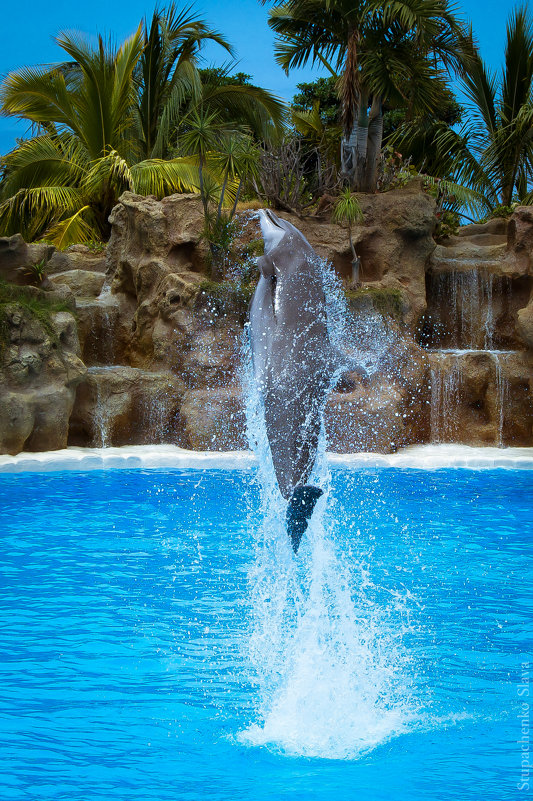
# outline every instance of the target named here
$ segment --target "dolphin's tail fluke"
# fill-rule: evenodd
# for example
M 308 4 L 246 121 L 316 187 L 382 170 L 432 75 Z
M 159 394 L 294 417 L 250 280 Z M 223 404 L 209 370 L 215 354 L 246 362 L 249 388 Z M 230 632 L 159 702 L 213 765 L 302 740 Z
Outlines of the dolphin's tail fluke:
M 309 485 L 296 487 L 291 497 L 288 505 L 286 517 L 287 531 L 291 539 L 294 552 L 297 554 L 301 539 L 307 527 L 317 501 L 323 493 L 322 489 Z

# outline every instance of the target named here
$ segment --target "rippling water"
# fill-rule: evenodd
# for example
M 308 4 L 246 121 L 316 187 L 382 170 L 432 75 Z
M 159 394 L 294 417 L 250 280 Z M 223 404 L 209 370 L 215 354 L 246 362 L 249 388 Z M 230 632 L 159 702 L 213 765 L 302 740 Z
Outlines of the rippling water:
M 527 696 L 518 695 L 532 643 L 531 480 L 528 471 L 381 470 L 333 468 L 328 539 L 332 559 L 348 576 L 343 589 L 354 597 L 331 603 L 331 609 L 355 610 L 336 625 L 337 639 L 318 621 L 294 635 L 290 669 L 286 652 L 277 668 L 265 641 L 264 652 L 273 694 L 266 690 L 255 621 L 260 495 L 252 472 L 174 470 L 2 475 L 0 482 L 2 516 L 0 708 L 0 798 L 5 799 L 103 800 L 236 799 L 442 799 L 502 801 L 520 795 L 521 723 Z M 314 587 L 304 569 L 313 542 L 303 542 L 298 563 L 287 562 L 296 607 Z

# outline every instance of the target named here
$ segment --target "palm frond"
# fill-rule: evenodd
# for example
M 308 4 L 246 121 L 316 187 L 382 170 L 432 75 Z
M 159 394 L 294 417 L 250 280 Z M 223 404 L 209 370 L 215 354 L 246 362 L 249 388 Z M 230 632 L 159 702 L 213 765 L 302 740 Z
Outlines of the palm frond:
M 132 188 L 134 192 L 144 195 L 152 194 L 159 198 L 179 192 L 198 192 L 199 183 L 198 160 L 193 157 L 182 157 L 169 160 L 148 159 L 131 166 Z
M 438 189 L 441 193 L 447 197 L 447 205 L 454 210 L 465 210 L 475 218 L 481 219 L 487 215 L 493 209 L 493 202 L 480 192 L 469 187 L 449 180 L 439 179 L 429 176 L 423 175 L 425 185 Z
M 46 238 L 56 246 L 60 250 L 65 248 L 72 244 L 87 242 L 100 238 L 100 231 L 94 223 L 90 221 L 91 211 L 90 206 L 84 206 L 73 214 L 65 219 L 63 219 L 50 226 L 46 233 Z
M 87 196 L 97 197 L 107 191 L 112 187 L 117 198 L 124 190 L 131 190 L 133 187 L 133 177 L 128 163 L 115 150 L 111 150 L 102 157 L 92 162 L 90 168 L 85 176 L 82 184 Z

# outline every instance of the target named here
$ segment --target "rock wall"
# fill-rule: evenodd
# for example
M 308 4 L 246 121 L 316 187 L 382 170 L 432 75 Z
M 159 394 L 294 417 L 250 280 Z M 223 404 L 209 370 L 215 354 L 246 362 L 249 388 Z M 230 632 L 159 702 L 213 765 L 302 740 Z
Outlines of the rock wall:
M 30 287 L 14 291 L 3 285 L 0 289 L 0 402 L 2 410 L 0 417 L 0 453 L 15 454 L 23 450 L 32 451 L 54 450 L 67 446 L 69 422 L 74 403 L 76 386 L 84 379 L 86 369 L 81 359 L 75 318 L 71 311 L 63 310 L 64 302 L 62 295 Z
M 203 223 L 200 201 L 194 196 L 177 196 L 160 201 L 125 194 L 111 216 L 112 234 L 108 249 L 106 281 L 119 319 L 131 319 L 130 339 L 117 356 L 128 364 L 146 370 L 168 369 L 184 382 L 175 440 L 185 447 L 197 449 L 230 449 L 246 447 L 244 408 L 240 376 L 243 327 L 249 300 L 238 285 L 217 286 L 205 280 L 205 252 L 198 237 Z M 359 377 L 352 375 L 330 396 L 325 422 L 331 448 L 338 451 L 387 450 L 428 438 L 429 424 L 427 393 L 428 358 L 410 335 L 425 307 L 425 273 L 435 244 L 431 235 L 435 224 L 434 202 L 415 182 L 402 190 L 363 198 L 365 221 L 352 232 L 362 263 L 363 285 L 349 295 L 354 315 L 394 314 L 388 323 L 390 330 L 379 371 L 363 385 Z M 351 252 L 346 230 L 318 217 L 301 219 L 281 213 L 303 231 L 319 255 L 332 262 L 341 279 L 351 275 Z M 243 224 L 236 246 L 243 249 L 260 236 L 258 223 Z M 103 324 L 93 316 L 93 328 L 100 329 L 99 342 L 106 340 Z M 128 337 L 114 336 L 115 342 L 122 343 Z
M 0 398 L 11 411 L 0 429 L 0 450 L 63 448 L 66 443 L 97 446 L 169 441 L 193 449 L 233 449 L 246 447 L 241 368 L 244 324 L 253 284 L 230 280 L 218 284 L 209 280 L 201 204 L 196 195 L 176 195 L 160 201 L 125 193 L 111 215 L 112 235 L 105 253 L 77 245 L 59 253 L 47 245 L 27 245 L 17 236 L 0 241 L 0 277 L 19 285 L 36 280 L 33 265 L 46 265 L 46 277 L 38 294 L 71 309 L 50 313 L 50 322 L 41 330 L 29 312 L 5 318 L 10 350 L 0 369 Z M 533 216 L 528 208 L 517 209 L 509 223 L 501 219 L 464 229 L 438 246 L 433 239 L 435 202 L 415 180 L 401 190 L 361 198 L 365 219 L 351 231 L 361 263 L 359 286 L 350 286 L 352 258 L 346 231 L 330 222 L 327 213 L 302 219 L 281 213 L 301 230 L 319 254 L 332 263 L 349 289 L 347 296 L 355 321 L 362 321 L 359 347 L 372 349 L 377 329 L 383 332 L 378 367 L 366 380 L 355 374 L 345 375 L 328 400 L 325 419 L 330 449 L 341 452 L 364 450 L 390 451 L 415 442 L 452 441 L 474 444 L 533 445 L 532 369 L 533 325 Z M 235 247 L 241 254 L 258 244 L 259 226 L 244 213 Z

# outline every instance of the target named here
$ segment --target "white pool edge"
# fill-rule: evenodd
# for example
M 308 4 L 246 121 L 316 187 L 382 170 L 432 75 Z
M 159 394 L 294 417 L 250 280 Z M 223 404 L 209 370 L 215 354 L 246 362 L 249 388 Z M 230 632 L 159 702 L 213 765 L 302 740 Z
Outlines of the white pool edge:
M 224 452 L 192 451 L 171 445 L 118 446 L 104 449 L 73 447 L 56 451 L 34 453 L 24 452 L 14 456 L 0 455 L 0 473 L 79 471 L 119 469 L 155 469 L 168 468 L 191 469 L 251 469 L 255 463 L 255 456 L 249 451 Z M 480 469 L 533 469 L 533 448 L 511 448 L 501 449 L 492 447 L 478 448 L 461 445 L 420 445 L 408 447 L 393 454 L 368 453 L 346 454 L 328 453 L 328 459 L 331 464 L 341 464 L 353 468 L 394 468 L 431 470 L 447 468 Z

